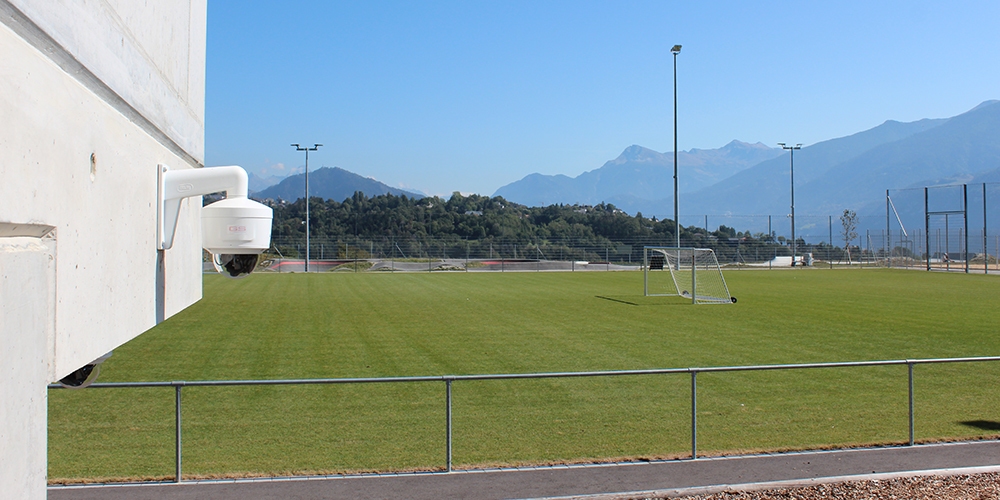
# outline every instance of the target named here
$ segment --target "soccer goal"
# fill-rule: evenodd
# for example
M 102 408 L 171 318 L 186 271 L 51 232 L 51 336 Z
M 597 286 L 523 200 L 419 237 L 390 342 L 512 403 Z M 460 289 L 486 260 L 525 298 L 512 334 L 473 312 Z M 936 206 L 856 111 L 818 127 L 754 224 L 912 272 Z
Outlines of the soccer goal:
M 714 303 L 735 303 L 737 299 L 730 294 L 713 249 L 661 247 L 644 247 L 644 295 L 649 296 L 679 296 L 691 299 L 693 304 Z

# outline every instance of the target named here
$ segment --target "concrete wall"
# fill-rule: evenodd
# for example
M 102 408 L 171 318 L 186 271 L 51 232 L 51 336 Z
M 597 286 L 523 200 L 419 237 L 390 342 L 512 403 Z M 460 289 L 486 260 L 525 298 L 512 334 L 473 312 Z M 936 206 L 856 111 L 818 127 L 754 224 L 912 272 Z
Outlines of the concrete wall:
M 46 463 L 46 426 L 37 424 L 45 422 L 46 408 L 45 392 L 39 390 L 39 384 L 47 378 L 49 353 L 54 335 L 54 317 L 51 309 L 54 302 L 55 260 L 55 240 L 32 237 L 0 237 L 0 333 L 4 345 L 0 349 L 0 389 L 3 399 L 0 404 L 0 489 L 4 498 L 44 498 Z
M 64 0 L 60 1 L 2 0 L 17 9 L 96 77 L 200 163 L 204 157 L 204 79 L 207 0 L 136 1 L 132 0 Z
M 204 106 L 205 0 L 154 2 L 118 0 L 64 0 L 56 2 L 0 0 L 0 279 L 0 364 L 0 491 L 8 498 L 45 498 L 46 431 L 46 383 L 56 381 L 198 300 L 201 294 L 200 197 L 183 202 L 173 249 L 156 251 L 157 165 L 163 163 L 174 169 L 201 167 L 204 152 Z

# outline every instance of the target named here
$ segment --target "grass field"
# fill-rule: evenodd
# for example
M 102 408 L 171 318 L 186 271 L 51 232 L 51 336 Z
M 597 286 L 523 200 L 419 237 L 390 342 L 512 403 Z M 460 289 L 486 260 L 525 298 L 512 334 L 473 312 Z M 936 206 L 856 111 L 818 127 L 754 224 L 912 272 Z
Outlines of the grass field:
M 739 304 L 693 306 L 680 298 L 642 297 L 642 275 L 638 272 L 339 274 L 260 274 L 240 281 L 205 275 L 203 300 L 122 347 L 103 365 L 100 382 L 416 376 L 618 370 L 1000 355 L 999 321 L 994 306 L 1000 287 L 999 277 L 910 271 L 819 270 L 727 271 L 726 279 Z M 305 473 L 442 468 L 444 461 L 444 383 L 260 387 L 184 388 L 184 474 L 204 475 Z M 633 377 L 454 382 L 454 459 L 456 467 L 683 455 L 690 451 L 690 378 L 684 374 Z M 904 441 L 908 438 L 906 366 L 701 374 L 698 378 L 699 451 L 706 453 L 809 448 Z M 49 478 L 167 477 L 173 474 L 174 392 L 170 389 L 90 389 L 49 391 Z M 921 365 L 915 369 L 917 440 L 952 439 L 994 435 L 1000 430 L 1000 408 L 996 388 L 1000 363 Z

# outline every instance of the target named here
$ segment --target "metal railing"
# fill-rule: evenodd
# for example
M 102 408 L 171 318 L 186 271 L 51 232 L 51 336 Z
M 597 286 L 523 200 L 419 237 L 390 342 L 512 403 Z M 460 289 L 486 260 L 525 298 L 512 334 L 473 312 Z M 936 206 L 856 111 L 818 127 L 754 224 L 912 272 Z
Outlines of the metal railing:
M 913 368 L 917 364 L 959 363 L 1000 361 L 1000 356 L 980 357 L 894 360 L 871 361 L 740 366 L 608 371 L 506 374 L 429 376 L 416 377 L 258 380 L 95 383 L 87 387 L 92 389 L 109 388 L 172 387 L 175 391 L 175 454 L 175 482 L 182 482 L 182 431 L 181 411 L 182 403 L 181 390 L 185 387 L 338 384 L 443 382 L 445 386 L 445 425 L 446 435 L 445 452 L 447 472 L 452 472 L 452 384 L 457 381 L 595 377 L 630 376 L 668 374 L 689 374 L 691 387 L 691 460 L 697 460 L 697 373 L 804 369 L 821 368 L 840 368 L 903 365 L 908 366 L 909 412 L 909 446 L 914 445 L 914 403 Z M 48 389 L 62 389 L 60 384 L 51 384 Z

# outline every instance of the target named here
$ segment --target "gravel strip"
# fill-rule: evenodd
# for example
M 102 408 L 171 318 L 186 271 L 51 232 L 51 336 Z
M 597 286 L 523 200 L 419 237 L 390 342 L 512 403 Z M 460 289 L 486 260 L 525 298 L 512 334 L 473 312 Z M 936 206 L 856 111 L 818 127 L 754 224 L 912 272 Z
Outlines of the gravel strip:
M 1000 499 L 1000 473 L 985 473 L 984 474 L 945 476 L 923 476 L 882 480 L 871 480 L 819 485 L 809 487 L 740 492 L 729 492 L 682 497 L 688 500 L 770 500 L 857 499 L 933 500 L 977 500 Z

